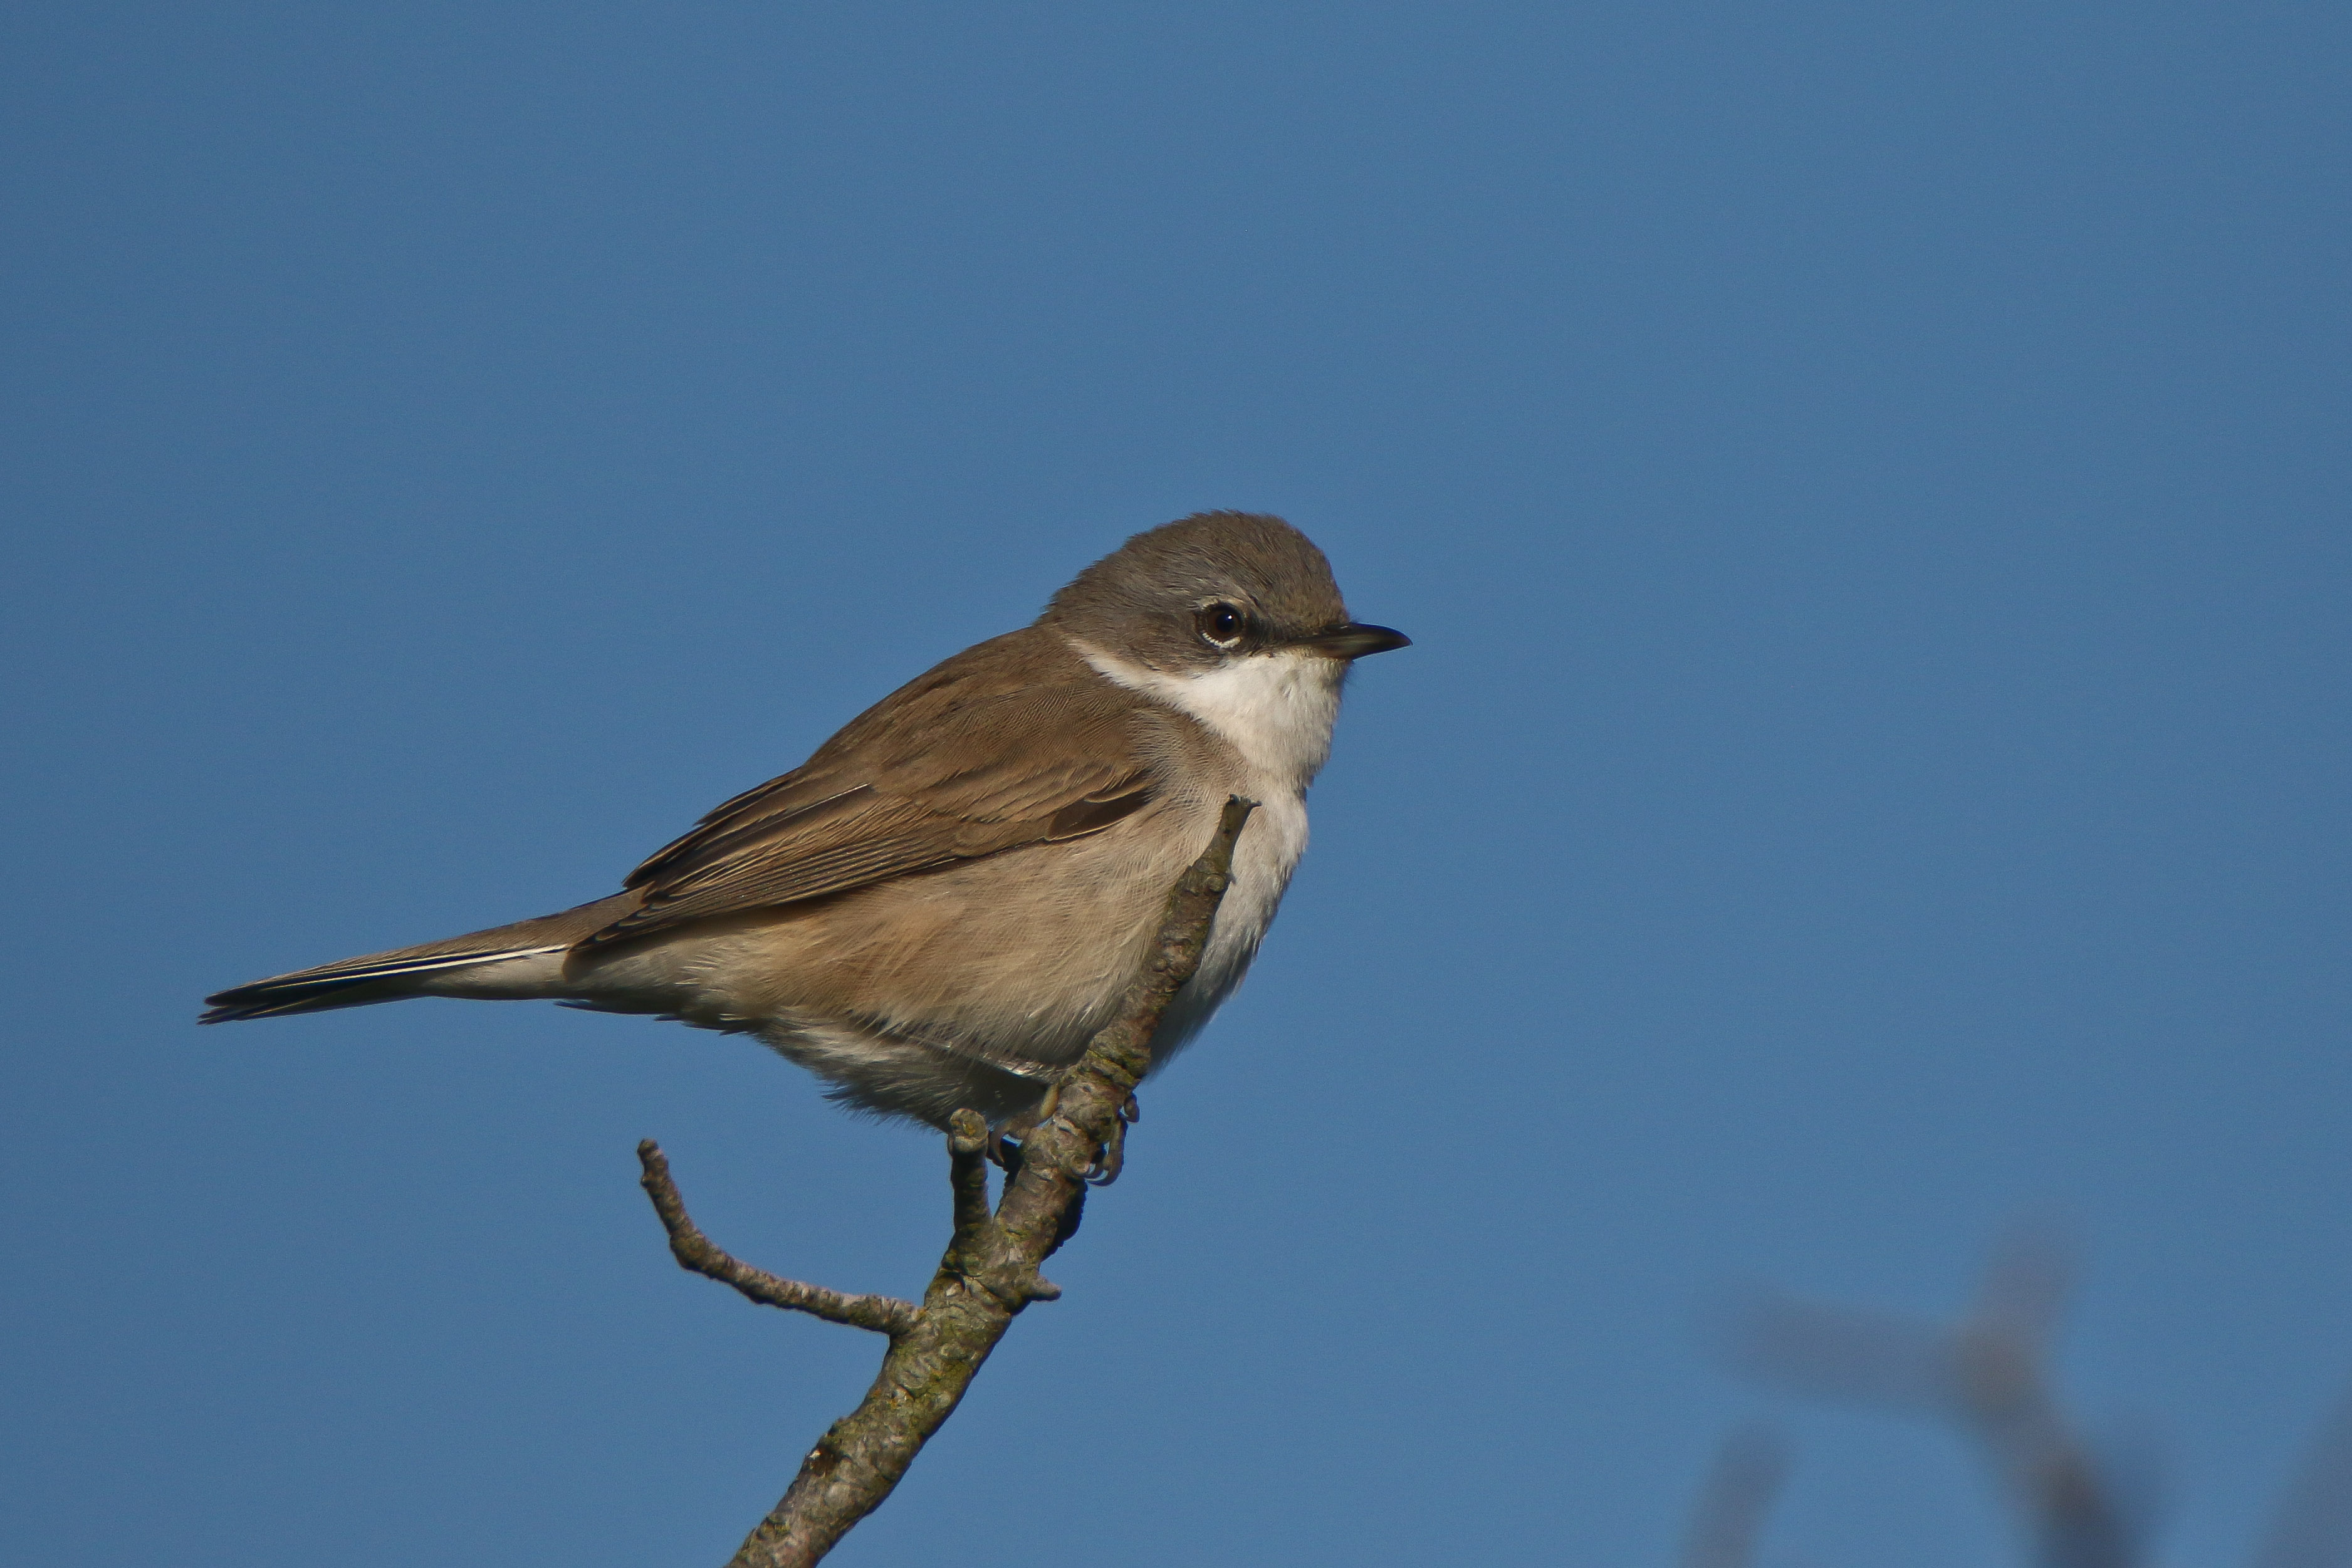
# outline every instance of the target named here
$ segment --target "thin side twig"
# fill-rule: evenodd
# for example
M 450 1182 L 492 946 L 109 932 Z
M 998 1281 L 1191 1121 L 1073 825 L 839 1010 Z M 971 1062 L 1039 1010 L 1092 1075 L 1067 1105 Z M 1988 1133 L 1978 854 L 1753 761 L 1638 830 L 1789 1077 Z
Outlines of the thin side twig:
M 654 1141 L 641 1141 L 637 1151 L 644 1172 L 641 1182 L 668 1233 L 671 1250 L 682 1267 L 728 1285 L 756 1303 L 804 1312 L 829 1321 L 896 1336 L 913 1327 L 919 1308 L 913 1303 L 896 1297 L 850 1294 L 778 1276 L 740 1262 L 709 1239 L 688 1216 L 663 1152 Z
M 1049 1115 L 1023 1139 L 1021 1158 L 993 1214 L 988 1210 L 985 1152 L 990 1130 L 976 1111 L 958 1110 L 948 1135 L 955 1229 L 919 1307 L 885 1298 L 850 1298 L 769 1276 L 730 1259 L 694 1229 L 666 1175 L 654 1177 L 659 1152 L 646 1144 L 646 1181 L 680 1262 L 765 1302 L 772 1285 L 792 1299 L 772 1302 L 825 1316 L 882 1302 L 908 1315 L 902 1324 L 891 1314 L 890 1346 L 874 1384 L 857 1408 L 833 1424 L 805 1457 L 788 1491 L 732 1558 L 729 1568 L 808 1568 L 888 1496 L 923 1446 L 950 1414 L 1010 1323 L 1031 1301 L 1057 1298 L 1060 1290 L 1039 1274 L 1040 1265 L 1066 1237 L 1090 1177 L 1116 1173 L 1125 1109 L 1151 1062 L 1150 1043 L 1167 1006 L 1197 969 L 1219 904 L 1229 884 L 1234 847 L 1255 804 L 1236 797 L 1227 802 L 1213 841 L 1171 891 L 1146 963 L 1128 987 L 1115 1020 L 1094 1037 L 1081 1060 L 1063 1076 Z

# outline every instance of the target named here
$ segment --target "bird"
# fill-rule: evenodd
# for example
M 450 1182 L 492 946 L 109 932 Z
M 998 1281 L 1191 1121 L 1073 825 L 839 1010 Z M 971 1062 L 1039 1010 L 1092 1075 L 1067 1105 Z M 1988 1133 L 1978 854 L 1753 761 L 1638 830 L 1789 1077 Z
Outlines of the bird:
M 280 974 L 210 995 L 205 1024 L 297 1015 L 415 997 L 545 1001 L 751 1035 L 823 1080 L 828 1097 L 854 1110 L 944 1128 L 958 1110 L 976 1110 L 994 1127 L 1021 1126 L 1115 1013 L 1156 933 L 1170 888 L 1208 845 L 1229 797 L 1256 802 L 1196 973 L 1173 1000 L 1153 1041 L 1155 1070 L 1197 1034 L 1248 971 L 1307 841 L 1307 792 L 1328 757 L 1343 685 L 1357 658 L 1410 645 L 1403 633 L 1351 620 L 1324 553 L 1277 516 L 1222 510 L 1194 514 L 1136 534 L 1055 594 L 1035 622 L 952 656 L 854 719 L 793 770 L 727 800 L 629 873 L 620 892 L 554 914 Z

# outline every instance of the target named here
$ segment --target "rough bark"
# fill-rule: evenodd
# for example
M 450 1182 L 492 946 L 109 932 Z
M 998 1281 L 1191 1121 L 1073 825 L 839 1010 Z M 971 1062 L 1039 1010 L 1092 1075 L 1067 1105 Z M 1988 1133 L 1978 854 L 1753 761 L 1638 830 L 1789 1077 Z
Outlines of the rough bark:
M 1031 1301 L 1060 1295 L 1038 1269 L 1072 1230 L 1088 1183 L 1105 1184 L 1118 1174 L 1135 1089 L 1150 1068 L 1151 1037 L 1175 993 L 1196 971 L 1218 905 L 1229 883 L 1233 850 L 1254 803 L 1229 801 L 1214 840 L 1173 889 L 1147 965 L 1131 982 L 1114 1022 L 1097 1033 L 1048 1100 L 1045 1115 L 1024 1138 L 995 1211 L 989 1210 L 986 1166 L 990 1131 L 976 1111 L 957 1111 L 949 1137 L 953 1234 L 921 1302 L 844 1293 L 776 1276 L 737 1261 L 708 1239 L 689 1219 L 661 1151 L 649 1140 L 639 1146 L 644 1182 L 681 1266 L 727 1284 L 755 1301 L 886 1334 L 891 1342 L 878 1375 L 858 1407 L 832 1425 L 805 1457 L 789 1489 L 733 1557 L 729 1568 L 798 1568 L 819 1562 L 851 1528 L 887 1497 L 928 1439 L 953 1412 L 971 1380 L 1013 1320 Z

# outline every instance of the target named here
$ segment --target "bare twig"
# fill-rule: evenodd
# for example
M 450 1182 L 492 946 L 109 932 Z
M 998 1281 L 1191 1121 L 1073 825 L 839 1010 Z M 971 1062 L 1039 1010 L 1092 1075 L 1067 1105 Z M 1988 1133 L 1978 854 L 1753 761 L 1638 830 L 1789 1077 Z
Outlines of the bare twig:
M 668 1232 L 672 1252 L 682 1267 L 729 1285 L 755 1302 L 805 1312 L 826 1321 L 892 1335 L 901 1334 L 912 1328 L 918 1310 L 914 1303 L 888 1296 L 852 1295 L 777 1276 L 740 1262 L 710 1241 L 688 1217 L 664 1154 L 652 1140 L 640 1142 L 637 1150 L 644 1172 L 641 1181 Z
M 1150 1041 L 1169 1004 L 1196 970 L 1230 874 L 1234 847 L 1255 803 L 1229 800 L 1212 844 L 1173 889 L 1147 963 L 1128 988 L 1116 1019 L 1095 1036 L 1082 1059 L 1061 1079 L 1048 1113 L 1023 1140 L 1021 1158 L 992 1215 L 988 1210 L 984 1155 L 989 1130 L 976 1111 L 960 1110 L 950 1119 L 950 1144 L 954 1232 L 919 1307 L 890 1298 L 851 1297 L 765 1274 L 729 1258 L 691 1225 L 656 1147 L 641 1144 L 646 1181 L 681 1265 L 730 1285 L 751 1299 L 889 1333 L 891 1344 L 875 1382 L 858 1408 L 834 1423 L 805 1457 L 788 1491 L 732 1559 L 730 1568 L 804 1568 L 820 1561 L 849 1529 L 887 1497 L 924 1444 L 950 1414 L 1010 1322 L 1030 1302 L 1060 1295 L 1038 1268 L 1067 1235 L 1088 1181 L 1116 1173 L 1134 1089 L 1150 1066 Z

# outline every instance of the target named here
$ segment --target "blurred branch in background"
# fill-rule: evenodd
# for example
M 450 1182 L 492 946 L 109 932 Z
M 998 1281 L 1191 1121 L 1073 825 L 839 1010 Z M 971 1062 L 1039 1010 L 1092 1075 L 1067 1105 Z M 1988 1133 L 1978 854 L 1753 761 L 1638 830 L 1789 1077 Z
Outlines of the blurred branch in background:
M 1767 1517 L 1785 1480 L 1788 1468 L 1787 1444 L 1777 1434 L 1762 1428 L 1749 1428 L 1733 1433 L 1722 1445 L 1697 1499 L 1681 1559 L 1681 1568 L 1747 1568 L 1755 1559 Z
M 1954 1426 L 1985 1455 L 1997 1483 L 2024 1527 L 2041 1568 L 2138 1568 L 2147 1562 L 2144 1521 L 2124 1504 L 2113 1475 L 2062 1410 L 2047 1379 L 2048 1349 L 2067 1290 L 2063 1253 L 2045 1237 L 2019 1237 L 1997 1251 L 1974 1307 L 1947 1328 L 1893 1315 L 1783 1299 L 1753 1309 L 1736 1325 L 1731 1355 L 1740 1372 L 1802 1397 L 1929 1417 Z M 2352 1568 L 2352 1390 L 2335 1407 L 2277 1509 L 2252 1568 Z M 1778 1448 L 1756 1449 L 1765 1440 L 1749 1434 L 1728 1442 L 1700 1499 L 1684 1568 L 1746 1568 L 1787 1461 Z
M 2141 1562 L 2139 1532 L 2121 1507 L 2110 1477 L 2059 1407 L 2047 1379 L 2047 1346 L 2065 1294 L 2067 1270 L 2058 1249 L 2042 1238 L 2015 1239 L 1997 1254 L 1974 1308 L 1951 1327 L 1814 1303 L 1778 1300 L 1754 1310 L 1738 1327 L 1733 1358 L 1742 1372 L 1804 1397 L 1877 1407 L 1939 1418 L 1959 1427 L 1979 1447 L 2033 1542 L 2042 1568 L 2134 1568 Z

